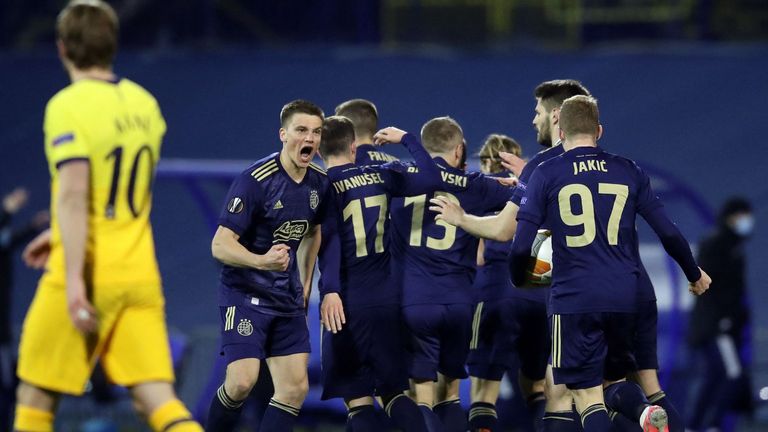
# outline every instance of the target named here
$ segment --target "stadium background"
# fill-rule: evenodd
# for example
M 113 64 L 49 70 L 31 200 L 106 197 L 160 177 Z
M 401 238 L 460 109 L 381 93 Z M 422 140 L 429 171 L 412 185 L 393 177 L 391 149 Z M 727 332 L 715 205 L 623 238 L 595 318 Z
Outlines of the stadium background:
M 715 209 L 729 196 L 740 193 L 754 202 L 757 230 L 747 248 L 749 259 L 748 278 L 753 314 L 753 383 L 758 404 L 756 429 L 738 421 L 737 430 L 765 430 L 768 411 L 758 400 L 768 397 L 768 318 L 760 313 L 768 303 L 768 274 L 764 270 L 768 221 L 768 176 L 762 164 L 768 152 L 762 145 L 768 95 L 768 3 L 757 0 L 582 0 L 578 1 L 426 0 L 247 1 L 243 0 L 112 1 L 121 17 L 121 48 L 116 65 L 117 73 L 141 83 L 158 97 L 169 126 L 154 197 L 153 224 L 168 304 L 168 320 L 184 349 L 180 393 L 192 407 L 199 402 L 217 353 L 216 264 L 210 256 L 211 219 L 218 211 L 231 174 L 248 162 L 280 148 L 277 138 L 279 108 L 287 101 L 302 97 L 318 103 L 329 113 L 341 101 L 358 96 L 374 101 L 380 110 L 380 126 L 395 125 L 414 132 L 430 117 L 449 114 L 463 125 L 471 152 L 476 152 L 487 134 L 501 131 L 519 140 L 527 157 L 539 150 L 531 124 L 534 102 L 531 90 L 541 81 L 557 78 L 581 79 L 601 102 L 604 147 L 637 160 L 654 174 L 655 185 L 666 197 L 671 214 L 687 237 L 694 242 L 710 229 Z M 19 184 L 31 188 L 32 201 L 23 217 L 48 204 L 48 177 L 44 160 L 41 125 L 45 101 L 69 82 L 56 57 L 52 29 L 56 14 L 65 1 L 4 0 L 0 5 L 0 194 Z M 656 241 L 641 222 L 644 255 L 657 286 L 663 313 L 660 340 L 664 383 L 684 412 L 687 391 L 695 381 L 684 343 L 685 309 L 690 301 L 676 274 L 669 272 Z M 17 264 L 12 321 L 20 324 L 39 276 Z M 62 411 L 62 427 L 77 429 L 79 420 L 96 417 L 90 402 L 66 402 Z M 339 420 L 339 404 L 319 403 L 314 389 L 306 405 L 308 418 Z M 123 401 L 100 410 L 101 416 L 130 426 L 136 423 Z M 310 318 L 315 350 L 310 378 L 318 374 L 317 321 Z

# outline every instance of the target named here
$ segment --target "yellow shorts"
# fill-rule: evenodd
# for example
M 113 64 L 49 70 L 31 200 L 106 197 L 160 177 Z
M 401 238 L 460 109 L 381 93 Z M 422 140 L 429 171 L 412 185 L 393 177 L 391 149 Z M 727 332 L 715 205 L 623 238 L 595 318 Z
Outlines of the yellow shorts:
M 96 361 L 100 359 L 105 372 L 112 382 L 129 387 L 140 383 L 156 381 L 173 382 L 174 376 L 165 321 L 164 300 L 161 287 L 94 287 L 92 300 L 98 314 L 98 335 L 85 336 L 75 328 L 68 315 L 65 286 L 41 282 L 24 321 L 19 350 L 18 375 L 21 380 L 47 390 L 76 395 L 83 394 Z

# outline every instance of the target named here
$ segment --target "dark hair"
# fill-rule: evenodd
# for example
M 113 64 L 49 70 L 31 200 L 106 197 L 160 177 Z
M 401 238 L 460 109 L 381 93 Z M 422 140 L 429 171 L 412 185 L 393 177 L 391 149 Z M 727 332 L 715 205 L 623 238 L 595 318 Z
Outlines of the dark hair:
M 424 148 L 431 153 L 443 153 L 451 150 L 463 142 L 463 131 L 459 124 L 452 118 L 445 116 L 431 119 L 422 126 L 421 133 L 421 137 Z
M 579 95 L 592 96 L 587 89 L 581 82 L 571 79 L 561 79 L 543 82 L 534 89 L 534 96 L 541 99 L 542 104 L 549 112 L 554 108 L 560 107 L 565 100 L 573 96 Z
M 348 151 L 351 144 L 355 139 L 355 135 L 354 126 L 351 120 L 343 116 L 330 116 L 324 120 L 322 129 L 321 140 L 319 146 L 320 153 L 323 159 L 333 156 L 341 155 Z
M 319 117 L 321 120 L 324 119 L 324 114 L 321 108 L 314 103 L 304 100 L 294 100 L 284 105 L 280 113 L 280 117 L 281 127 L 286 127 L 293 115 L 299 113 L 311 115 Z
M 597 136 L 599 125 L 599 111 L 596 99 L 590 96 L 578 95 L 566 99 L 561 106 L 559 122 L 560 129 L 567 137 L 570 136 L 583 134 Z
M 112 65 L 117 49 L 117 44 L 119 24 L 117 16 L 113 8 L 108 4 L 99 0 L 83 0 L 70 2 L 59 14 L 56 23 L 56 36 L 63 44 L 65 57 L 79 69 L 87 69 L 93 67 L 99 67 L 106 68 Z
M 504 169 L 499 158 L 499 152 L 502 151 L 511 153 L 517 156 L 522 156 L 522 149 L 519 143 L 511 137 L 501 134 L 490 134 L 486 139 L 478 154 L 481 160 L 487 158 L 491 161 L 490 172 L 493 173 L 498 173 L 504 171 Z
M 356 136 L 360 137 L 367 136 L 372 137 L 376 132 L 378 128 L 378 114 L 376 106 L 370 101 L 363 99 L 354 99 L 343 102 L 335 108 L 335 115 L 347 117 L 354 125 Z
M 731 216 L 738 213 L 752 213 L 752 207 L 750 203 L 746 198 L 738 196 L 734 196 L 729 198 L 723 205 L 718 216 L 718 220 L 723 223 Z

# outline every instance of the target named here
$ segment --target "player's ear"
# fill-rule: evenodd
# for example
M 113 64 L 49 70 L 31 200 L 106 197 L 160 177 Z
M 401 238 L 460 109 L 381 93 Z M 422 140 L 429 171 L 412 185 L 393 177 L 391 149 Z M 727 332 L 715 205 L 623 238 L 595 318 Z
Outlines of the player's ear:
M 600 124 L 599 123 L 597 133 L 596 140 L 598 140 L 602 137 L 603 133 L 603 126 Z
M 551 122 L 552 125 L 555 125 L 559 123 L 559 120 L 560 108 L 558 107 L 554 108 L 553 108 L 550 114 Z
M 357 146 L 356 141 L 354 141 L 350 143 L 349 149 L 353 160 L 357 157 L 356 156 Z
M 558 134 L 560 141 L 564 141 L 565 139 L 565 135 L 562 129 L 558 128 Z
M 286 129 L 281 127 L 279 130 L 279 134 L 280 140 L 282 143 L 286 143 L 287 139 L 286 138 Z

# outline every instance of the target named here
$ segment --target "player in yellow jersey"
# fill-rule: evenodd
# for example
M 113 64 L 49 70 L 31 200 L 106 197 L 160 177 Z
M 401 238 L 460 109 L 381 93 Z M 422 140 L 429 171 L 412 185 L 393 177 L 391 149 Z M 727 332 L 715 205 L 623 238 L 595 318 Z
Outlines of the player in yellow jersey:
M 129 388 L 138 411 L 146 417 L 153 430 L 179 432 L 203 431 L 173 392 L 174 379 L 165 324 L 164 301 L 149 220 L 152 182 L 166 125 L 154 97 L 136 83 L 116 77 L 111 68 L 117 45 L 118 19 L 112 7 L 99 0 L 72 1 L 58 16 L 56 28 L 59 56 L 73 83 L 50 99 L 44 116 L 45 150 L 51 176 L 51 229 L 30 245 L 24 255 L 30 265 L 45 265 L 46 269 L 24 322 L 19 353 L 19 384 L 14 430 L 27 432 L 52 431 L 55 408 L 61 394 L 81 395 L 98 357 L 112 381 Z

